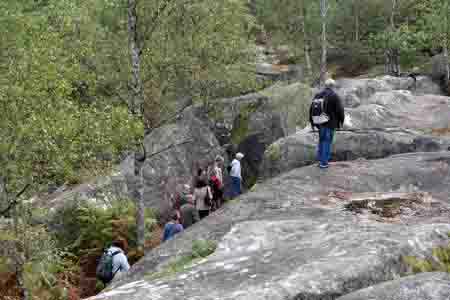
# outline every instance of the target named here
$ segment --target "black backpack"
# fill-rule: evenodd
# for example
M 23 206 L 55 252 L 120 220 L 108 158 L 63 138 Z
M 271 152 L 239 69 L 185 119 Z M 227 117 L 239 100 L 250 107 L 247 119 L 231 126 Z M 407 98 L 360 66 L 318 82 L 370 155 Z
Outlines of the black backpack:
M 316 98 L 312 100 L 311 107 L 311 117 L 314 125 L 320 125 L 324 124 L 328 122 L 330 118 L 329 117 L 326 113 L 325 111 L 326 99 L 322 98 Z
M 100 280 L 105 284 L 111 282 L 114 277 L 116 272 L 120 270 L 120 268 L 115 272 L 113 272 L 113 257 L 118 254 L 122 252 L 121 251 L 117 251 L 112 253 L 107 250 L 109 249 L 106 249 L 102 255 L 96 270 L 96 277 Z

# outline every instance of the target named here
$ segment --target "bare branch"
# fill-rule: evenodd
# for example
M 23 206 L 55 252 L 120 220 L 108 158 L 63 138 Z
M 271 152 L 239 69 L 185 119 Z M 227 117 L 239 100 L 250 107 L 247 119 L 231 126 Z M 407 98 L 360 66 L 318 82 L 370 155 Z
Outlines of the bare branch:
M 162 120 L 157 124 L 150 129 L 150 131 L 152 131 L 156 129 L 161 127 L 177 118 L 180 114 L 184 112 L 188 107 L 192 105 L 192 99 L 189 99 L 189 100 L 185 102 L 181 108 L 168 117 Z
M 178 146 L 179 146 L 193 142 L 192 140 L 187 140 L 176 144 L 172 144 L 167 147 L 162 149 L 162 150 L 155 152 L 147 156 L 146 158 L 150 158 L 162 153 Z
M 0 211 L 0 216 L 4 216 L 5 215 L 19 203 L 18 199 L 22 196 L 31 185 L 30 184 L 26 184 L 16 195 L 14 198 L 4 210 Z

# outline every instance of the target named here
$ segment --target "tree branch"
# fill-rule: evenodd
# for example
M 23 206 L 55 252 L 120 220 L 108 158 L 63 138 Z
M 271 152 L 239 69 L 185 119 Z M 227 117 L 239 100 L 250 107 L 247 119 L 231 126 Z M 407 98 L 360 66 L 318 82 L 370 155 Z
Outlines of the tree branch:
M 30 186 L 30 184 L 26 184 L 16 195 L 14 198 L 4 210 L 0 211 L 0 216 L 4 216 L 5 215 L 20 202 L 17 200 L 23 195 Z
M 176 144 L 172 144 L 167 147 L 162 149 L 162 150 L 155 152 L 147 156 L 146 157 L 146 158 L 150 158 L 155 156 L 159 154 L 169 150 L 175 147 L 190 143 L 193 141 L 191 140 L 187 140 Z
M 192 105 L 192 99 L 190 99 L 186 101 L 181 108 L 170 116 L 162 120 L 154 126 L 153 125 L 151 129 L 150 127 L 150 132 L 154 130 L 163 126 L 174 119 L 190 106 Z

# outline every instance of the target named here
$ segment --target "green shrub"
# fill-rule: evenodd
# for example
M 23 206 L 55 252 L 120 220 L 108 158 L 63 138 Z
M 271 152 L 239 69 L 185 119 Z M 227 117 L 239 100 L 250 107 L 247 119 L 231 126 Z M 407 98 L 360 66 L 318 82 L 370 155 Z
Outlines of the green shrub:
M 403 259 L 406 264 L 411 270 L 413 273 L 432 272 L 446 272 L 450 273 L 450 245 L 446 247 L 437 247 L 432 250 L 432 258 L 428 259 L 421 259 L 411 256 L 407 256 Z
M 64 207 L 55 213 L 53 219 L 60 229 L 56 231 L 60 247 L 66 247 L 75 253 L 96 251 L 110 245 L 114 238 L 121 237 L 126 238 L 131 249 L 137 246 L 136 235 L 136 223 L 135 218 L 136 212 L 136 208 L 133 201 L 126 199 L 119 199 L 108 203 L 101 207 L 85 201 L 78 201 L 71 205 Z M 150 209 L 146 209 L 145 215 L 146 221 L 146 234 L 150 235 L 153 228 L 157 223 L 154 212 Z

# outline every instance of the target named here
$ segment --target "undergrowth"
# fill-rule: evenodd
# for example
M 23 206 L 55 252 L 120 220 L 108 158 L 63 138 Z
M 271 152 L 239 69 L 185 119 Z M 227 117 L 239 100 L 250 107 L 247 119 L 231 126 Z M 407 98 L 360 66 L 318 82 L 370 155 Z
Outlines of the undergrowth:
M 412 256 L 407 256 L 403 258 L 404 261 L 409 268 L 411 272 L 415 274 L 419 273 L 428 272 L 445 272 L 450 273 L 450 244 L 446 247 L 437 247 L 432 250 L 432 257 L 427 259 L 422 259 Z M 450 236 L 450 232 L 448 235 Z

